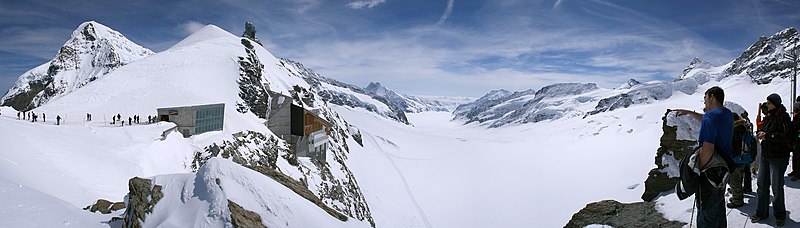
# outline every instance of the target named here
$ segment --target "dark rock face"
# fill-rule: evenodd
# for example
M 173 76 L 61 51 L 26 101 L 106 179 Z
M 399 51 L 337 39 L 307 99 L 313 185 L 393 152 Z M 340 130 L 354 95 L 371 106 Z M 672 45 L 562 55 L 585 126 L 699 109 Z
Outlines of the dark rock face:
M 759 84 L 766 84 L 772 81 L 776 77 L 780 77 L 785 78 L 791 76 L 793 67 L 796 66 L 794 62 L 778 54 L 783 53 L 788 53 L 800 49 L 797 45 L 798 39 L 798 34 L 796 28 L 788 28 L 770 37 L 761 37 L 734 61 L 725 71 L 726 75 L 736 75 L 741 73 L 745 73 L 752 78 L 753 81 Z
M 92 212 L 98 212 L 98 211 L 103 214 L 108 214 L 114 211 L 115 211 L 126 208 L 124 202 L 113 202 L 113 203 L 107 200 L 103 199 L 99 199 L 96 203 L 88 206 L 83 210 L 88 210 Z
M 598 103 L 594 110 L 589 112 L 588 115 L 592 115 L 603 112 L 610 111 L 621 108 L 626 108 L 634 104 L 634 102 L 631 97 L 631 96 L 626 93 L 602 99 Z
M 156 203 L 163 197 L 163 193 L 161 192 L 162 186 L 158 185 L 153 185 L 151 180 L 135 177 L 129 180 L 129 191 L 127 198 L 128 205 L 124 214 L 123 223 L 122 227 L 142 227 L 141 221 L 145 221 L 147 214 L 151 213 Z
M 267 88 L 269 88 L 266 81 L 262 79 L 264 65 L 260 61 L 255 52 L 254 47 L 248 39 L 241 39 L 241 42 L 245 48 L 247 56 L 243 57 L 239 57 L 238 64 L 239 62 L 240 77 L 238 81 L 240 91 L 238 95 L 244 102 L 244 104 L 237 103 L 237 111 L 244 113 L 251 111 L 259 117 L 262 118 L 266 118 L 270 97 Z
M 614 227 L 682 227 L 687 224 L 676 221 L 670 221 L 665 219 L 662 214 L 655 209 L 655 204 L 651 202 L 641 202 L 625 204 L 612 200 L 605 200 L 599 202 L 591 203 L 577 213 L 573 215 L 570 221 L 564 226 L 570 228 L 579 228 L 594 224 L 608 225 Z
M 83 31 L 82 32 L 83 35 L 86 40 L 90 41 L 94 41 L 96 40 L 96 36 L 94 28 L 94 26 L 90 23 L 85 26 Z
M 648 177 L 645 182 L 645 190 L 642 196 L 643 201 L 653 201 L 661 192 L 673 190 L 679 179 L 676 177 L 670 178 L 667 174 L 661 171 L 669 165 L 667 164 L 663 164 L 663 156 L 672 156 L 679 159 L 692 152 L 697 143 L 696 141 L 686 140 L 677 140 L 677 127 L 668 126 L 666 118 L 669 113 L 669 109 L 661 120 L 663 121 L 662 128 L 664 133 L 660 140 L 660 146 L 657 151 L 655 159 L 655 163 L 657 167 L 653 169 L 648 173 Z
M 256 213 L 245 209 L 241 207 L 241 206 L 230 200 L 228 200 L 228 207 L 231 213 L 231 218 L 233 227 L 241 227 L 245 228 L 258 227 L 262 227 L 267 228 L 261 221 L 261 217 Z

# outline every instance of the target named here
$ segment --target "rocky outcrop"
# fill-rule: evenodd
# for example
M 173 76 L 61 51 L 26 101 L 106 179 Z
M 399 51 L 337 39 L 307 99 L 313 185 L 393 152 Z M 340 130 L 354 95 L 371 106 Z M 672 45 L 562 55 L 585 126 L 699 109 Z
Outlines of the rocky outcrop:
M 95 213 L 99 212 L 103 214 L 108 214 L 115 211 L 126 208 L 124 202 L 113 202 L 113 203 L 107 200 L 103 199 L 98 199 L 97 202 L 82 209 L 87 210 L 88 210 Z
M 370 210 L 354 176 L 345 163 L 347 153 L 343 135 L 348 135 L 336 124 L 333 128 L 331 134 L 332 143 L 328 152 L 333 161 L 321 163 L 301 163 L 296 156 L 283 141 L 272 136 L 252 131 L 237 134 L 230 140 L 224 140 L 205 147 L 196 153 L 191 167 L 196 171 L 212 157 L 222 157 L 270 177 L 321 208 L 332 216 L 340 220 L 345 221 L 350 217 L 370 222 L 374 226 Z M 300 174 L 300 176 L 289 176 L 288 173 Z
M 238 57 L 240 79 L 238 81 L 240 91 L 239 91 L 238 95 L 245 103 L 237 103 L 237 111 L 244 113 L 250 111 L 261 118 L 266 118 L 270 98 L 268 90 L 269 87 L 266 80 L 262 77 L 264 66 L 259 59 L 250 40 L 246 39 L 241 39 L 241 44 L 244 46 L 247 56 L 243 56 Z
M 605 200 L 603 201 L 591 203 L 572 216 L 571 220 L 564 226 L 570 228 L 579 228 L 594 224 L 606 225 L 614 227 L 674 227 L 678 228 L 683 227 L 685 223 L 677 221 L 670 221 L 664 218 L 662 214 L 655 209 L 655 204 L 651 202 L 641 202 L 624 204 L 613 200 Z
M 228 206 L 230 213 L 232 226 L 238 228 L 238 227 L 247 228 L 262 227 L 267 228 L 261 221 L 261 217 L 256 213 L 245 209 L 231 200 L 228 200 Z
M 654 162 L 657 167 L 653 169 L 648 173 L 648 177 L 645 182 L 645 190 L 641 198 L 645 201 L 653 201 L 661 192 L 673 190 L 678 181 L 678 177 L 673 173 L 677 171 L 677 162 L 687 154 L 692 153 L 694 148 L 697 144 L 696 140 L 682 139 L 686 137 L 678 137 L 678 126 L 667 120 L 672 110 L 667 110 L 662 119 L 662 129 L 664 133 L 660 139 L 660 145 L 657 151 Z M 673 170 L 672 176 L 667 170 Z
M 256 29 L 252 22 L 246 22 L 245 25 L 245 30 L 242 36 L 242 37 L 247 38 L 255 42 L 261 46 L 264 46 L 256 36 Z
M 127 196 L 127 206 L 124 214 L 122 226 L 125 227 L 142 227 L 142 222 L 146 221 L 146 216 L 152 212 L 156 204 L 164 196 L 162 192 L 162 186 L 158 185 L 153 185 L 151 180 L 135 177 L 129 180 L 129 192 Z

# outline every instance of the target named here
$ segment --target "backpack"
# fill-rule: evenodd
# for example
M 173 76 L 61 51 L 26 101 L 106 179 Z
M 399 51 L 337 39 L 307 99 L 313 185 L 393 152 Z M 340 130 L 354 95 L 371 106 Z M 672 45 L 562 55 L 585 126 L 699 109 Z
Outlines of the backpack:
M 755 137 L 752 132 L 743 126 L 738 126 L 734 128 L 733 145 L 733 155 L 732 159 L 735 164 L 740 165 L 744 165 L 752 163 L 755 159 L 757 154 L 757 141 Z

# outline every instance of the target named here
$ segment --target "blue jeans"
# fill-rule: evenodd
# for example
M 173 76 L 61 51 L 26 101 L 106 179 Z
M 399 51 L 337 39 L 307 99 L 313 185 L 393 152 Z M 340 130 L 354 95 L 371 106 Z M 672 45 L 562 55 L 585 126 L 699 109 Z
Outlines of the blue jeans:
M 698 228 L 709 227 L 715 228 L 720 227 L 727 227 L 727 220 L 724 193 L 725 189 L 724 186 L 717 188 L 708 183 L 708 182 L 703 175 L 700 186 L 700 190 L 695 197 L 700 197 L 697 203 L 699 209 L 697 215 L 697 219 L 696 223 Z
M 773 208 L 776 219 L 785 219 L 786 215 L 784 189 L 784 175 L 788 166 L 789 158 L 768 158 L 762 157 L 760 162 L 757 180 L 757 199 L 758 201 L 756 213 L 759 217 L 764 218 L 769 217 L 769 189 L 772 185 L 772 192 L 774 196 L 773 204 Z

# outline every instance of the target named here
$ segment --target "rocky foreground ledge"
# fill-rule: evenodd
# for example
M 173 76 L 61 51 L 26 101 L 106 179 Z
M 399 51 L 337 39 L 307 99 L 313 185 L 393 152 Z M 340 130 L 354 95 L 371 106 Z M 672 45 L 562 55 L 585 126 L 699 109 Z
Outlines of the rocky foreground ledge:
M 608 225 L 614 227 L 683 227 L 686 223 L 675 221 L 670 221 L 664 218 L 662 214 L 655 209 L 655 203 L 651 202 L 621 203 L 614 200 L 606 200 L 592 203 L 591 203 L 572 216 L 571 220 L 564 226 L 568 228 L 579 228 L 594 224 Z

